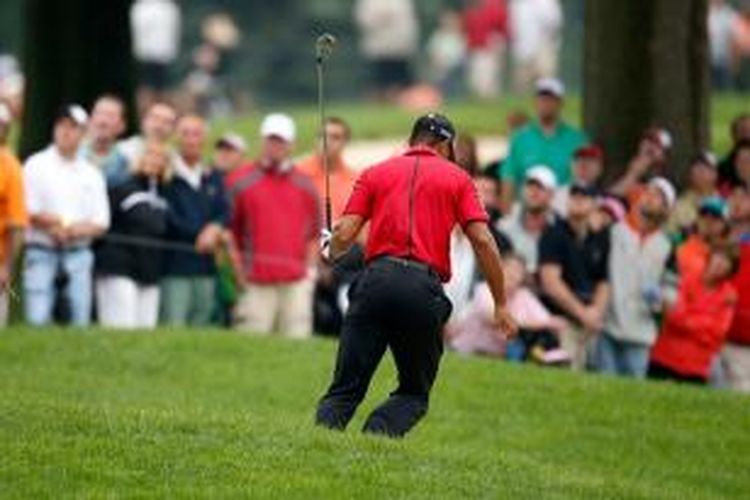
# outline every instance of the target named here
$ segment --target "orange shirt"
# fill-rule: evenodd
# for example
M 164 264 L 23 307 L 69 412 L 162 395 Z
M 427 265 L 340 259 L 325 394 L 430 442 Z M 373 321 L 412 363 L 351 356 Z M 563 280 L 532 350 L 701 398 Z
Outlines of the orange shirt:
M 335 164 L 330 165 L 330 191 L 333 220 L 337 219 L 342 215 L 347 202 L 357 178 L 357 174 L 350 169 L 341 159 Z M 297 169 L 311 177 L 322 201 L 325 201 L 325 175 L 323 165 L 322 158 L 319 154 L 315 154 L 297 163 Z
M 26 210 L 21 169 L 19 161 L 7 148 L 0 146 L 0 239 L 0 262 L 5 264 L 6 238 L 9 228 L 24 228 L 28 226 L 28 215 Z
M 686 242 L 677 249 L 677 267 L 679 275 L 683 277 L 698 277 L 702 275 L 708 262 L 711 250 L 709 245 L 696 234 L 690 236 Z

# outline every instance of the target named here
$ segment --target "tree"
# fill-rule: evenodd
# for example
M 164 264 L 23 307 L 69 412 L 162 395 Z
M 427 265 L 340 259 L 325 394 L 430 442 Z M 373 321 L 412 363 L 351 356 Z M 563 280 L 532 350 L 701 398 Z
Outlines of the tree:
M 26 77 L 26 89 L 20 151 L 23 158 L 49 143 L 52 121 L 59 106 L 68 102 L 76 102 L 88 106 L 101 93 L 114 93 L 123 98 L 130 111 L 134 110 L 135 69 L 131 51 L 129 15 L 131 0 L 25 0 L 24 5 L 24 31 L 23 64 Z M 130 121 L 135 118 L 130 112 Z
M 585 0 L 584 119 L 586 127 L 607 152 L 606 178 L 611 179 L 618 175 L 634 151 L 641 132 L 649 125 L 665 126 L 673 135 L 675 142 L 669 172 L 676 181 L 682 180 L 690 157 L 707 146 L 709 139 L 709 69 L 707 27 L 708 0 Z

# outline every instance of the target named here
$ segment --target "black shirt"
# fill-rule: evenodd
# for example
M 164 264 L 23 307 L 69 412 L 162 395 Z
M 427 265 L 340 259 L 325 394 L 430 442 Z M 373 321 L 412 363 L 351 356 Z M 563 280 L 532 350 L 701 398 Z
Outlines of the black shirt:
M 167 204 L 161 194 L 161 187 L 142 176 L 136 176 L 108 190 L 112 223 L 108 234 L 96 247 L 96 271 L 100 274 L 128 277 L 143 285 L 157 284 L 162 276 L 162 253 L 159 247 L 143 243 L 158 243 L 164 239 L 167 225 Z
M 596 287 L 599 283 L 607 280 L 608 276 L 609 235 L 607 231 L 588 232 L 582 240 L 578 238 L 566 220 L 559 220 L 543 232 L 539 244 L 539 266 L 546 264 L 558 264 L 562 270 L 562 279 L 576 296 L 583 302 L 587 304 L 591 303 Z M 550 299 L 546 298 L 548 305 L 556 312 L 562 312 Z

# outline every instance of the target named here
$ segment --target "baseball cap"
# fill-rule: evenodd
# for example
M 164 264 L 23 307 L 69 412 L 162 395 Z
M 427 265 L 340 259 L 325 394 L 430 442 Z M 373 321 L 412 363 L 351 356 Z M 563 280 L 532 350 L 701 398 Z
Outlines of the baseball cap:
M 564 97 L 565 93 L 565 86 L 558 78 L 540 78 L 535 85 L 535 90 L 537 95 L 550 95 L 559 99 Z
M 702 215 L 707 215 L 727 220 L 729 216 L 729 209 L 727 204 L 720 196 L 709 196 L 701 200 L 699 207 L 699 213 Z
M 601 160 L 604 156 L 604 151 L 600 146 L 593 144 L 580 147 L 574 152 L 574 159 L 597 159 Z
M 620 199 L 614 196 L 606 195 L 599 199 L 599 209 L 608 213 L 614 221 L 618 222 L 623 220 L 626 216 L 627 211 L 624 202 Z
M 56 116 L 56 122 L 65 119 L 71 120 L 75 124 L 80 127 L 85 127 L 88 121 L 88 114 L 83 107 L 77 104 L 68 104 L 61 107 Z
M 6 103 L 0 102 L 0 124 L 6 124 L 6 125 L 11 123 L 13 117 L 10 109 Z
M 444 115 L 434 112 L 430 112 L 418 118 L 414 124 L 411 135 L 412 139 L 421 133 L 428 132 L 442 138 L 447 141 L 452 141 L 456 136 L 456 132 L 454 127 L 450 120 Z
M 693 160 L 693 164 L 701 164 L 709 167 L 713 169 L 718 168 L 718 161 L 716 155 L 710 151 L 704 150 L 699 153 L 695 156 Z
M 260 131 L 261 137 L 265 138 L 275 136 L 287 142 L 293 142 L 296 137 L 296 127 L 295 123 L 291 117 L 285 114 L 279 113 L 274 113 L 266 116 L 261 125 Z
M 570 195 L 578 195 L 590 197 L 596 197 L 599 195 L 599 191 L 595 185 L 577 182 L 571 185 L 570 190 Z
M 527 172 L 525 178 L 526 182 L 534 181 L 541 185 L 545 190 L 555 190 L 557 186 L 557 181 L 556 176 L 552 170 L 548 167 L 543 165 L 537 165 L 530 168 Z
M 668 150 L 672 148 L 673 144 L 673 139 L 671 133 L 667 129 L 658 127 L 652 127 L 645 131 L 642 138 L 648 139 L 655 143 L 663 149 Z
M 247 144 L 244 138 L 238 134 L 232 132 L 228 132 L 220 137 L 215 144 L 215 148 L 226 147 L 242 152 L 247 151 Z
M 663 177 L 655 177 L 649 181 L 648 185 L 655 188 L 659 190 L 664 198 L 668 207 L 668 208 L 672 208 L 676 201 L 676 191 L 673 185 L 670 181 Z

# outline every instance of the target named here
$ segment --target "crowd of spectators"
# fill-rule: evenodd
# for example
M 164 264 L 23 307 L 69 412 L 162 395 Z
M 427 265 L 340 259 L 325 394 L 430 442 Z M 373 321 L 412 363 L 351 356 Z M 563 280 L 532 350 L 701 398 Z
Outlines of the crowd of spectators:
M 346 291 L 363 266 L 361 247 L 333 265 L 321 261 L 317 247 L 325 194 L 324 162 L 330 165 L 333 219 L 342 213 L 357 176 L 343 157 L 353 131 L 343 119 L 331 117 L 326 122 L 327 162 L 320 148 L 299 160 L 295 154 L 296 124 L 287 114 L 271 113 L 261 123 L 257 151 L 250 151 L 245 137 L 229 132 L 210 145 L 209 124 L 199 115 L 183 114 L 166 102 L 155 102 L 144 112 L 138 133 L 123 140 L 126 107 L 116 95 L 102 95 L 88 112 L 76 104 L 63 106 L 56 116 L 50 145 L 28 158 L 22 167 L 6 144 L 12 119 L 9 109 L 0 105 L 0 229 L 4 237 L 0 250 L 0 313 L 5 324 L 10 298 L 21 298 L 26 323 L 40 327 L 59 322 L 84 327 L 95 321 L 106 328 L 151 329 L 157 326 L 228 326 L 244 332 L 306 338 L 314 332 L 336 334 L 347 306 Z M 457 230 L 452 240 L 453 277 L 445 286 L 455 308 L 445 331 L 445 344 L 460 352 L 637 377 L 665 378 L 750 389 L 750 114 L 739 115 L 731 125 L 733 147 L 721 161 L 709 151 L 696 152 L 684 190 L 679 191 L 667 177 L 673 138 L 665 128 L 648 127 L 619 179 L 603 184 L 605 152 L 582 131 L 561 120 L 566 90 L 559 80 L 541 78 L 535 85 L 535 115 L 526 122 L 514 115 L 507 156 L 484 167 L 478 163 L 475 140 L 462 134 L 456 142 L 457 164 L 472 175 L 504 258 L 509 308 L 521 328 L 519 337 L 505 342 L 492 325 L 492 302 L 465 237 Z M 13 286 L 14 265 L 25 246 L 18 286 Z
M 559 80 L 543 79 L 536 82 L 535 115 L 526 125 L 515 124 L 506 157 L 483 168 L 458 161 L 474 178 L 491 218 L 504 259 L 509 307 L 520 327 L 520 337 L 507 343 L 498 337 L 492 327 L 492 304 L 472 257 L 459 233 L 453 240 L 454 277 L 446 286 L 455 308 L 446 330 L 446 343 L 459 352 L 556 365 L 639 378 L 647 377 L 732 387 L 747 392 L 750 363 L 750 281 L 750 115 L 740 113 L 731 124 L 732 148 L 721 161 L 710 151 L 697 151 L 687 169 L 684 189 L 679 191 L 671 179 L 673 136 L 663 127 L 646 128 L 630 160 L 613 182 L 604 183 L 603 175 L 606 152 L 588 138 L 587 134 L 560 119 L 566 91 Z

